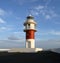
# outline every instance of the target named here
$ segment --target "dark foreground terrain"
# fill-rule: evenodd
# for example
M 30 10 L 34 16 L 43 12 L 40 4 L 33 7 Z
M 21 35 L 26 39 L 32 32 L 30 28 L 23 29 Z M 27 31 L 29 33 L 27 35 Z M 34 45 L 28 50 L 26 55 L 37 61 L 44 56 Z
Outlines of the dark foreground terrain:
M 23 63 L 21 62 L 26 63 L 60 63 L 60 54 L 58 53 L 53 52 L 49 51 L 41 51 L 43 52 L 31 53 L 18 53 L 20 52 L 15 53 L 1 52 L 0 53 L 0 63 Z

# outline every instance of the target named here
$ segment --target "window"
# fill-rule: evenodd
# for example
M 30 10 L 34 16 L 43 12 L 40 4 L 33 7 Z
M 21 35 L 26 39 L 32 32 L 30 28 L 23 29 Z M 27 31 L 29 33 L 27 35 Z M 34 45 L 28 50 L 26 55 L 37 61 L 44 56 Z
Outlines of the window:
M 30 28 L 30 24 L 28 24 L 28 30 Z

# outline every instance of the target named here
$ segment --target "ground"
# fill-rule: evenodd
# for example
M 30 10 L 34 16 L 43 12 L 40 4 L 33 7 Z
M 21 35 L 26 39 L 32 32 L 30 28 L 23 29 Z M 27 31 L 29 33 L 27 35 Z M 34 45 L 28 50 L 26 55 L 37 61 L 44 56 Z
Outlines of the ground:
M 13 53 L 4 52 L 0 52 L 0 62 L 3 63 L 21 63 L 19 62 L 23 63 L 21 62 L 26 63 L 30 63 L 28 62 L 33 63 L 31 62 L 36 63 L 60 63 L 60 54 L 58 53 L 53 52 L 49 51 L 41 51 L 43 52 L 31 53 L 21 53 L 19 52 L 15 53 L 11 52 Z

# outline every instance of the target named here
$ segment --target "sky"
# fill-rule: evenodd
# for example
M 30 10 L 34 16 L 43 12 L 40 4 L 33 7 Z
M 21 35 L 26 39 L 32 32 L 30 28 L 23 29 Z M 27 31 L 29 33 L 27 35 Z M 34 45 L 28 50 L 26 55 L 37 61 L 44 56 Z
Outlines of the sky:
M 34 15 L 34 20 L 36 21 L 37 25 L 36 27 L 37 31 L 35 34 L 35 39 L 36 47 L 40 47 L 45 49 L 54 48 L 60 48 L 60 0 L 0 0 L 0 48 L 13 48 L 17 47 L 15 48 L 23 47 L 24 49 L 25 45 L 25 41 L 26 43 L 25 37 L 25 33 L 23 32 L 24 28 L 23 22 L 24 23 L 26 21 L 26 17 L 31 14 L 33 17 Z

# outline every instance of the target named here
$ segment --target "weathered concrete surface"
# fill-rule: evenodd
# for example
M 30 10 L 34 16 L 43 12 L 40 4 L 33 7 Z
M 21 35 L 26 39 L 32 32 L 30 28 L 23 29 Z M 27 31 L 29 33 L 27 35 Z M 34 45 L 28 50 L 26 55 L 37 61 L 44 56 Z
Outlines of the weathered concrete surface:
M 13 48 L 7 51 L 10 52 L 36 52 L 44 50 L 41 48 Z

